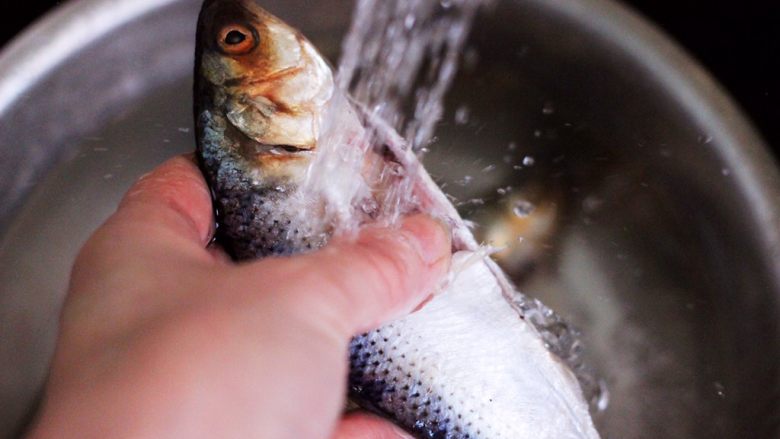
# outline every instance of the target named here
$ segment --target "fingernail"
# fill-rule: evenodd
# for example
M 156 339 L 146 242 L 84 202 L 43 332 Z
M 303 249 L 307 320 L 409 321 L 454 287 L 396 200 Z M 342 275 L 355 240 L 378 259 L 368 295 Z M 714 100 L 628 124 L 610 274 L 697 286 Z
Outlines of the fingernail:
M 431 265 L 443 258 L 451 251 L 450 232 L 444 224 L 423 215 L 415 215 L 404 220 L 401 229 L 413 237 L 411 241 L 415 249 L 420 257 L 427 265 Z
M 419 311 L 425 307 L 429 302 L 433 300 L 435 296 L 434 294 L 431 294 L 426 298 L 412 310 L 412 314 Z

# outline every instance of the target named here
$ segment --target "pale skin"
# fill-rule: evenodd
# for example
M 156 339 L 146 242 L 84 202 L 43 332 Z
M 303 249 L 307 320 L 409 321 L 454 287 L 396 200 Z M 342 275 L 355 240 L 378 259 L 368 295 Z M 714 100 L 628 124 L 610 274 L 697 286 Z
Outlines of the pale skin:
M 28 438 L 296 438 L 395 438 L 408 436 L 384 420 L 365 414 L 343 415 L 347 370 L 347 346 L 351 336 L 411 312 L 427 298 L 450 265 L 450 236 L 440 224 L 422 215 L 407 218 L 399 229 L 365 228 L 356 240 L 334 239 L 325 249 L 307 255 L 236 264 L 208 246 L 214 230 L 209 190 L 191 157 L 177 157 L 163 164 L 132 187 L 113 216 L 89 239 L 77 258 L 61 320 L 59 338 L 41 410 Z

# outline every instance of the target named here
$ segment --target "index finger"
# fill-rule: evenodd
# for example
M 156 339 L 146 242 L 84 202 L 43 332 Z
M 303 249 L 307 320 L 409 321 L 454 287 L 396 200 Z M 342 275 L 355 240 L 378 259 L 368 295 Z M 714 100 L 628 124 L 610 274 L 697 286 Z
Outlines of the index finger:
M 204 245 L 210 241 L 214 227 L 213 213 L 210 192 L 192 153 L 170 159 L 148 174 L 141 177 L 124 196 L 115 215 L 120 220 L 139 218 L 148 223 L 159 223 L 164 225 L 169 233 L 194 239 Z
M 205 181 L 193 158 L 189 155 L 174 157 L 139 179 L 129 190 L 121 201 L 117 210 L 93 235 L 81 251 L 75 267 L 74 276 L 79 273 L 82 266 L 115 266 L 125 260 L 155 260 L 167 255 L 183 253 L 197 254 L 204 249 L 210 240 L 214 229 L 213 212 L 210 193 Z

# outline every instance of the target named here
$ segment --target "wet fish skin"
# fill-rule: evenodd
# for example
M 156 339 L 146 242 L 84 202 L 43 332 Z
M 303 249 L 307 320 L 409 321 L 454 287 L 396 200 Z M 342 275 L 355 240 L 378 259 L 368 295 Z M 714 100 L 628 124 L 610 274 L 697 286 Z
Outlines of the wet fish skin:
M 458 214 L 395 133 L 380 121 L 353 119 L 348 129 L 360 130 L 365 122 L 383 134 L 381 153 L 368 156 L 374 161 L 389 160 L 410 174 L 418 203 L 408 209 L 425 211 L 451 223 L 457 273 L 447 289 L 417 313 L 372 332 L 358 336 L 350 343 L 350 396 L 360 404 L 386 416 L 420 437 L 441 438 L 597 438 L 578 384 L 572 372 L 546 348 L 538 331 L 524 319 L 523 309 L 513 302 L 515 292 L 497 265 L 477 252 L 478 246 Z M 199 20 L 195 94 L 195 110 L 199 156 L 218 208 L 219 237 L 235 258 L 242 259 L 301 252 L 321 247 L 331 233 L 320 217 L 321 201 L 297 198 L 305 171 L 318 152 L 321 116 L 334 94 L 330 70 L 308 41 L 291 28 L 261 9 L 254 0 L 206 0 Z M 253 39 L 245 52 L 224 47 L 226 30 L 237 29 Z M 366 180 L 376 182 L 375 175 L 366 175 Z M 330 111 L 353 111 L 350 107 Z
M 198 25 L 194 91 L 196 135 L 201 166 L 213 193 L 219 227 L 217 236 L 232 256 L 238 259 L 291 254 L 297 251 L 320 248 L 325 242 L 325 225 L 294 220 L 302 207 L 289 202 L 311 161 L 323 107 L 331 97 L 333 81 L 329 67 L 304 37 L 251 1 L 207 0 L 203 5 Z M 248 52 L 235 54 L 226 52 L 225 33 L 232 30 L 243 33 L 243 38 L 254 40 Z

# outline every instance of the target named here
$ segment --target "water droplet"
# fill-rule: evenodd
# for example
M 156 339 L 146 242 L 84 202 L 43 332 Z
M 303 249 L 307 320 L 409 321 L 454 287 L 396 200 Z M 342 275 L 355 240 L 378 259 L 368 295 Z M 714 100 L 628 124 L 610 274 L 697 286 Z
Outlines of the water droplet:
M 488 173 L 492 172 L 496 169 L 496 165 L 495 165 L 492 164 L 487 166 L 482 169 L 482 173 Z
M 535 162 L 535 159 L 531 156 L 527 156 L 523 158 L 523 165 L 527 167 L 531 167 L 534 166 Z
M 519 200 L 514 203 L 513 208 L 513 213 L 519 218 L 524 218 L 529 216 L 535 209 L 535 205 L 527 200 Z
M 453 0 L 440 0 L 440 4 L 444 9 L 448 9 L 452 6 L 453 2 Z
M 514 151 L 516 150 L 518 146 L 517 143 L 513 142 L 510 142 L 507 147 L 508 150 L 510 151 Z
M 113 178 L 114 176 L 115 175 L 108 173 L 110 174 L 106 174 L 102 177 L 106 180 L 109 180 Z
M 470 115 L 470 111 L 468 107 L 463 105 L 456 110 L 455 115 L 455 123 L 458 125 L 466 125 L 469 121 Z
M 600 209 L 603 205 L 604 201 L 598 197 L 594 196 L 587 196 L 583 201 L 583 209 L 588 213 L 593 213 Z
M 178 131 L 184 133 L 189 133 L 190 131 L 190 129 L 186 127 L 180 127 L 179 126 Z
M 725 398 L 725 386 L 721 383 L 717 381 L 713 383 L 714 385 L 716 395 L 720 397 L 721 398 Z
M 535 130 L 533 134 L 535 138 L 541 138 L 542 134 L 542 131 L 537 129 L 538 130 Z
M 726 168 L 722 168 L 721 172 L 723 176 L 729 176 L 731 173 L 730 169 Z
M 409 14 L 405 17 L 404 22 L 404 27 L 408 30 L 412 29 L 414 27 L 416 20 L 416 18 L 414 14 Z
M 546 101 L 548 102 L 545 102 L 542 109 L 542 113 L 545 115 L 551 115 L 555 113 L 555 108 L 554 104 L 550 101 Z
M 507 187 L 498 188 L 497 191 L 498 194 L 502 196 L 507 194 L 511 192 L 512 191 L 512 187 L 511 186 L 507 186 Z
M 474 179 L 473 177 L 469 175 L 465 175 L 462 179 L 455 183 L 461 186 L 466 186 L 470 184 L 473 180 Z
M 598 411 L 601 412 L 605 411 L 608 408 L 610 400 L 610 394 L 605 380 L 599 380 L 597 393 L 597 397 L 595 405 Z

